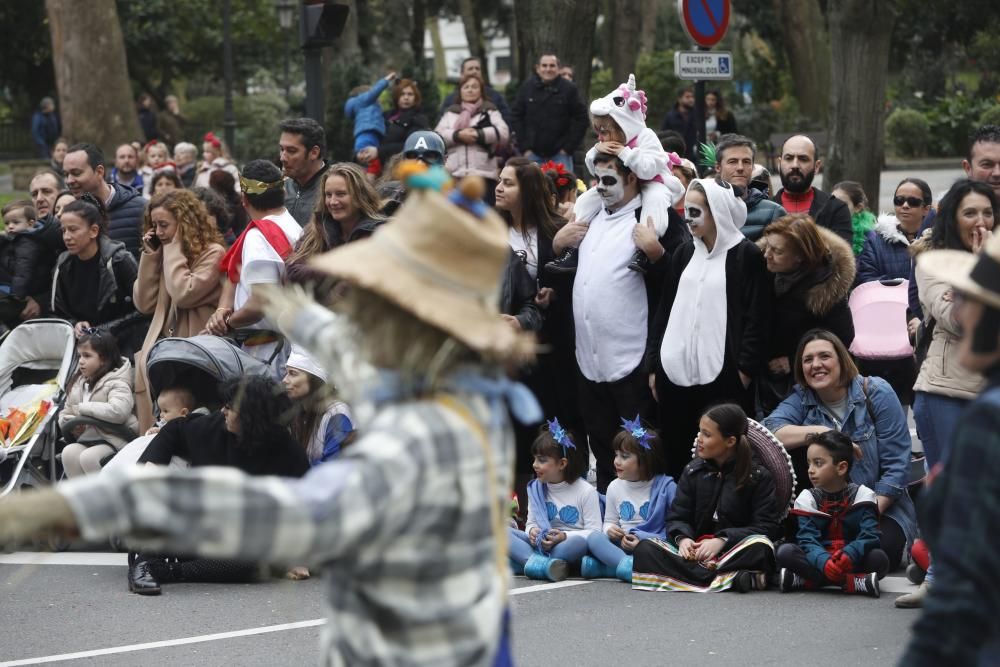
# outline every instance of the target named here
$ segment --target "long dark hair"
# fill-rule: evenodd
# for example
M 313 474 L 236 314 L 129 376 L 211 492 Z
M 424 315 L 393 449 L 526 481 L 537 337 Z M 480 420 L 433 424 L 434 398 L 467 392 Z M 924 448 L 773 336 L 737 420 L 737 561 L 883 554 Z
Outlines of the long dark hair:
M 1000 217 L 996 195 L 990 185 L 969 179 L 962 179 L 955 182 L 939 203 L 938 212 L 933 224 L 930 243 L 933 248 L 940 248 L 969 251 L 962 242 L 958 227 L 957 217 L 959 208 L 963 199 L 969 194 L 973 193 L 985 196 L 989 201 L 993 210 L 994 219 Z
M 737 490 L 742 488 L 749 479 L 752 463 L 752 449 L 747 437 L 749 426 L 748 418 L 744 411 L 739 405 L 731 403 L 725 403 L 714 406 L 704 413 L 704 416 L 713 421 L 724 438 L 735 437 L 736 441 L 733 452 L 735 464 L 733 473 L 735 477 Z
M 508 160 L 504 166 L 514 168 L 518 185 L 524 228 L 537 227 L 540 237 L 552 239 L 562 221 L 551 201 L 545 176 L 538 165 L 528 158 L 516 157 Z M 498 210 L 502 217 L 507 221 L 508 225 L 512 223 L 512 217 L 509 211 Z
M 291 403 L 284 388 L 271 378 L 263 376 L 249 376 L 230 379 L 220 384 L 220 397 L 225 405 L 236 412 L 240 426 L 240 432 L 237 438 L 242 448 L 251 452 L 267 449 L 274 442 L 279 442 L 287 438 L 289 434 L 287 418 L 291 410 Z
M 92 389 L 106 374 L 122 366 L 122 359 L 115 336 L 107 331 L 94 331 L 80 336 L 75 344 L 77 349 L 84 345 L 89 345 L 101 361 L 101 365 L 92 378 L 86 380 L 78 368 L 67 385 L 67 393 L 77 381 L 84 379 Z
M 332 394 L 327 384 L 313 374 L 302 371 L 306 376 L 309 388 L 309 394 L 297 401 L 292 401 L 289 420 L 289 428 L 294 439 L 306 449 L 307 453 L 314 433 L 328 407 Z

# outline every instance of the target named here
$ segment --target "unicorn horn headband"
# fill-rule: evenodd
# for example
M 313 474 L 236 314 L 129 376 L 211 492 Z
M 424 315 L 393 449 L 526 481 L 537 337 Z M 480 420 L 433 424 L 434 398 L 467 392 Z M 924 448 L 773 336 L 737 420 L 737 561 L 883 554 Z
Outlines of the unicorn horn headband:
M 559 423 L 557 418 L 547 422 L 548 428 L 553 438 L 563 449 L 564 458 L 567 454 L 569 449 L 576 449 L 575 445 L 567 432 Z
M 622 428 L 638 441 L 640 445 L 647 450 L 651 449 L 650 441 L 654 434 L 642 426 L 640 416 L 637 414 L 634 420 L 629 420 L 621 417 Z

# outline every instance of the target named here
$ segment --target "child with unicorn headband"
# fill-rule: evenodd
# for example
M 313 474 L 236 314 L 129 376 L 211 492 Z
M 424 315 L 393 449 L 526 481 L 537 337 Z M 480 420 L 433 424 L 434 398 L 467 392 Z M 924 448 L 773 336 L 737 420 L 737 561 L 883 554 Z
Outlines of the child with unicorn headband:
M 661 237 L 667 232 L 670 210 L 676 200 L 684 196 L 684 188 L 671 170 L 668 154 L 663 148 L 655 132 L 645 125 L 647 107 L 646 92 L 636 89 L 635 75 L 630 73 L 628 81 L 607 95 L 592 102 L 590 108 L 593 128 L 599 141 L 587 152 L 586 161 L 589 172 L 596 174 L 594 160 L 598 153 L 615 155 L 642 183 L 642 208 L 637 222 L 652 228 L 657 238 Z M 577 198 L 574 210 L 576 223 L 588 223 L 601 211 L 602 203 L 599 194 L 592 188 Z M 576 271 L 578 260 L 578 247 L 567 247 L 561 256 L 546 265 L 546 270 L 557 273 L 571 273 Z M 638 248 L 628 268 L 644 274 L 650 263 L 649 258 Z
M 554 418 L 532 444 L 533 466 L 536 476 L 528 485 L 529 505 L 525 532 L 511 529 L 509 551 L 511 566 L 515 574 L 523 574 L 529 578 L 562 581 L 568 576 L 569 565 L 578 564 L 587 552 L 587 539 L 592 532 L 601 530 L 601 512 L 599 494 L 583 477 L 588 463 L 586 452 L 578 449 L 567 431 Z
M 672 477 L 658 473 L 662 465 L 659 454 L 661 445 L 657 434 L 636 415 L 635 420 L 621 419 L 622 428 L 613 440 L 614 464 L 618 477 L 609 484 L 606 497 L 603 531 L 593 531 L 587 539 L 590 554 L 582 558 L 581 573 L 584 578 L 614 577 L 631 584 L 632 579 L 633 551 L 641 540 L 652 538 L 666 539 L 666 519 L 676 491 L 676 485 Z

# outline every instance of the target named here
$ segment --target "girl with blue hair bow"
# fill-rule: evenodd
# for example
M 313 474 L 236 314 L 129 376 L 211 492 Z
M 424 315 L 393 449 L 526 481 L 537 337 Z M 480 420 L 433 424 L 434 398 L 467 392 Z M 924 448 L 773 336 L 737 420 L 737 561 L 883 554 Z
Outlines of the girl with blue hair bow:
M 578 449 L 570 436 L 555 419 L 540 434 L 532 445 L 533 469 L 537 477 L 528 484 L 529 506 L 525 532 L 511 529 L 509 551 L 511 566 L 516 574 L 523 574 L 531 579 L 564 580 L 568 575 L 569 564 L 578 564 L 587 552 L 587 540 L 592 531 L 600 531 L 602 524 L 600 502 L 597 491 L 582 478 L 588 463 L 586 452 Z

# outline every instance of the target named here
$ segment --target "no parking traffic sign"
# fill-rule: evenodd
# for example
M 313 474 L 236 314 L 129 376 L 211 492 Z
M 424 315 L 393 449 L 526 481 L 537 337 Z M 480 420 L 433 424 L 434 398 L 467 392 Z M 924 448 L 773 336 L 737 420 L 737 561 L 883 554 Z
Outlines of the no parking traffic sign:
M 709 48 L 720 42 L 727 32 L 730 15 L 730 0 L 678 0 L 678 12 L 681 18 L 681 22 L 690 38 L 699 46 Z

